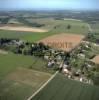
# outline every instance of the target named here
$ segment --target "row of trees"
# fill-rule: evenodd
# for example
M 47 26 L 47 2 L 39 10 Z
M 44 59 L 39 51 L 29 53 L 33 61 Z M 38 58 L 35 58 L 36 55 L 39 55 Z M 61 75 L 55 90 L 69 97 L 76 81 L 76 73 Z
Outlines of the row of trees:
M 2 24 L 7 24 L 10 18 L 8 17 L 6 18 L 0 18 L 1 25 Z
M 26 25 L 33 27 L 42 27 L 46 25 L 44 24 L 39 24 L 35 22 L 30 22 L 24 18 L 23 17 L 19 17 L 18 20 Z
M 69 23 L 66 28 L 66 29 L 70 30 L 68 29 L 72 29 L 70 28 L 72 27 Z M 58 25 L 53 28 L 56 29 L 60 26 Z

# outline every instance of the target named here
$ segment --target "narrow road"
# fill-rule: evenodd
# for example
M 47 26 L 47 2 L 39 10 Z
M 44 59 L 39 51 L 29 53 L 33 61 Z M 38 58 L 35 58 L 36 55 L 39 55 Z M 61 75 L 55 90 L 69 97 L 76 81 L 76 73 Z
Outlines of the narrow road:
M 52 75 L 50 79 L 46 82 L 34 93 L 32 93 L 34 94 L 27 99 L 28 100 L 30 100 L 42 90 L 53 78 L 57 75 L 59 71 L 58 71 L 53 75 Z

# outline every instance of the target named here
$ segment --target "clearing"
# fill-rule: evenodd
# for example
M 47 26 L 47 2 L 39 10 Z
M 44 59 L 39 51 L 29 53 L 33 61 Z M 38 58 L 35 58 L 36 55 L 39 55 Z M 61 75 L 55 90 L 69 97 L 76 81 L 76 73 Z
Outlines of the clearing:
M 45 43 L 43 44 L 48 45 L 54 48 L 63 50 L 68 52 L 69 51 L 76 47 L 78 44 L 79 46 L 79 44 L 84 38 L 84 36 L 82 35 L 68 34 L 57 34 L 59 35 L 54 35 L 46 38 L 39 41 L 40 42 Z

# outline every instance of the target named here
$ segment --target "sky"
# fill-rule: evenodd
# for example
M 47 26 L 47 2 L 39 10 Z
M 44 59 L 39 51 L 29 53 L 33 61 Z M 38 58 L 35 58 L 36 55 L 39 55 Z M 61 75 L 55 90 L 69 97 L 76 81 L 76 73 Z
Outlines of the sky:
M 32 9 L 30 10 L 35 9 L 40 9 L 38 10 L 43 9 L 43 10 L 46 9 L 44 10 L 49 9 L 55 9 L 55 10 L 59 9 L 57 10 L 61 9 L 65 10 L 66 9 L 83 10 L 99 10 L 99 0 L 0 0 L 0 10 L 18 10 L 27 9 L 25 10 Z

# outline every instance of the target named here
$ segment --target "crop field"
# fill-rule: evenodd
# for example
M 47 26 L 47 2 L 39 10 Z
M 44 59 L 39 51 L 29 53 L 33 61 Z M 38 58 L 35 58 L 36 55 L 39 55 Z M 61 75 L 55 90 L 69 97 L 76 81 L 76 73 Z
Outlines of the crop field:
M 47 81 L 53 72 L 52 71 L 47 69 L 45 65 L 46 63 L 42 60 L 39 58 L 37 58 L 30 56 L 17 55 L 10 53 L 9 53 L 5 55 L 4 54 L 0 54 L 0 100 L 25 100 L 35 92 L 45 81 Z
M 68 34 L 57 34 L 59 35 L 54 35 L 41 40 L 40 42 L 45 43 L 43 44 L 48 45 L 54 48 L 60 49 L 65 51 L 69 51 L 76 47 L 78 44 L 79 46 L 79 44 L 84 38 L 84 36 L 82 35 Z
M 88 27 L 86 23 L 82 21 L 72 20 L 68 19 L 70 20 L 66 19 L 68 20 L 57 20 L 50 18 L 44 18 L 34 19 L 30 18 L 26 20 L 32 23 L 33 22 L 41 24 L 45 24 L 45 26 L 39 28 L 44 29 L 46 29 L 51 31 L 52 32 L 58 33 L 62 32 L 71 33 L 80 34 L 84 34 L 88 32 Z M 68 25 L 70 25 L 70 26 L 69 30 L 68 27 L 67 29 Z
M 15 27 L 11 26 L 7 26 L 9 25 L 5 26 L 0 26 L 0 30 L 8 30 L 17 31 L 21 31 L 25 32 L 23 31 L 28 32 L 42 32 L 40 33 L 45 32 L 47 32 L 47 30 L 40 29 L 36 28 L 28 27 L 18 26 L 20 27 L 16 26 L 18 27 L 13 26 Z
M 35 96 L 32 100 L 99 100 L 99 87 L 89 85 L 85 84 L 75 81 L 66 79 L 66 77 L 60 74 L 56 76 L 48 85 Z
M 45 33 L 31 32 L 24 32 L 16 31 L 4 30 L 0 30 L 0 38 L 14 38 L 21 39 L 25 41 L 31 42 L 35 42 L 46 37 L 54 34 L 55 33 L 49 32 L 45 32 L 47 33 L 43 32 Z
M 35 42 L 47 37 L 55 34 L 65 33 L 72 34 L 70 33 L 77 34 L 81 34 L 86 35 L 84 34 L 88 33 L 88 25 L 85 23 L 81 21 L 71 20 L 58 20 L 46 18 L 41 18 L 37 19 L 27 19 L 27 20 L 32 22 L 32 21 L 36 23 L 42 24 L 46 24 L 44 25 L 46 26 L 42 27 L 36 29 L 43 30 L 49 30 L 49 32 L 41 32 L 43 33 L 39 32 L 33 32 L 29 30 L 29 32 L 25 31 L 23 31 L 27 29 L 22 30 L 24 29 L 19 30 L 20 28 L 16 30 L 14 29 L 12 30 L 11 28 L 7 28 L 8 30 L 5 29 L 1 30 L 0 31 L 0 38 L 17 38 L 27 41 L 31 42 Z M 70 29 L 67 29 L 68 25 L 70 25 Z M 17 27 L 21 27 L 23 26 L 19 26 Z M 14 26 L 15 28 L 15 25 Z
M 94 22 L 96 23 L 90 24 L 93 31 L 93 32 L 98 33 L 99 33 L 99 22 Z
M 38 89 L 49 79 L 51 75 L 47 73 L 37 71 L 31 70 L 24 68 L 19 68 L 17 69 L 11 73 L 8 74 L 0 83 L 0 100 L 25 100 L 30 96 Z

